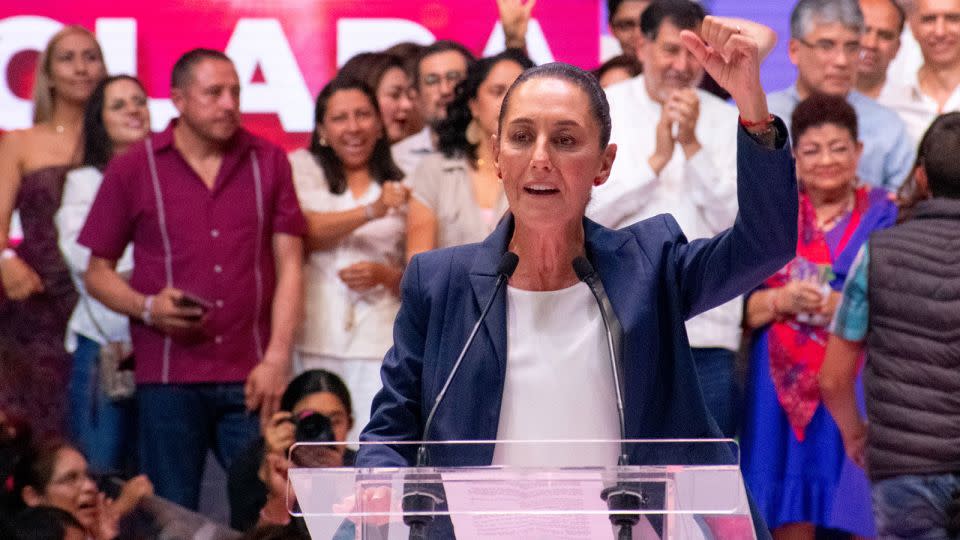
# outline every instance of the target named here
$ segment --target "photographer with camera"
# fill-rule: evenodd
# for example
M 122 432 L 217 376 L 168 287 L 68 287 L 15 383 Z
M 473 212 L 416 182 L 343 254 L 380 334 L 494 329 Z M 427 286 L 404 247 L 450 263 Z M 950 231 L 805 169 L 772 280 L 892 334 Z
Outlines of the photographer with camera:
M 286 524 L 290 519 L 286 506 L 286 475 L 288 450 L 295 442 L 343 442 L 354 423 L 350 393 L 342 379 L 329 371 L 318 369 L 305 371 L 291 381 L 281 398 L 280 412 L 275 413 L 263 427 L 263 437 L 257 440 L 237 458 L 228 473 L 228 489 L 231 512 L 231 527 L 243 531 L 260 524 Z M 357 452 L 339 445 L 334 451 L 317 453 L 317 462 L 310 466 L 340 467 L 353 465 Z

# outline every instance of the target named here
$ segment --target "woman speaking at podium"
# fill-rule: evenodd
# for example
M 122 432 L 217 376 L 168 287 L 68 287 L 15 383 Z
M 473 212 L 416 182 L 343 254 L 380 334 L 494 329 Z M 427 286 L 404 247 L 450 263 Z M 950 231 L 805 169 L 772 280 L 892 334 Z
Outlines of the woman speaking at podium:
M 757 44 L 733 25 L 707 16 L 699 34 L 683 31 L 683 43 L 735 100 L 741 116 L 737 127 L 739 215 L 734 226 L 716 237 L 688 242 L 671 215 L 658 216 L 619 230 L 607 229 L 583 217 L 593 187 L 606 182 L 618 149 L 609 142 L 611 117 L 603 91 L 591 75 L 566 64 L 548 64 L 524 71 L 503 99 L 494 158 L 509 204 L 509 211 L 485 242 L 423 253 L 413 258 L 402 279 L 401 309 L 395 323 L 393 348 L 386 354 L 381 371 L 383 387 L 373 401 L 372 417 L 360 437 L 363 441 L 621 439 L 602 303 L 587 283 L 600 281 L 620 326 L 625 437 L 636 439 L 720 437 L 704 405 L 684 328 L 685 320 L 748 291 L 792 259 L 796 243 L 797 187 L 784 124 L 770 115 L 760 82 Z M 496 445 L 457 445 L 430 449 L 430 465 L 442 466 L 505 464 L 571 464 L 546 455 L 531 456 Z M 419 462 L 416 446 L 362 446 L 356 463 L 359 467 L 409 466 Z M 583 456 L 584 465 L 617 465 L 617 448 L 604 455 Z M 575 271 L 572 260 L 585 256 L 588 269 Z M 475 337 L 469 334 L 484 310 L 484 319 Z M 520 257 L 511 269 L 509 251 Z M 442 403 L 435 407 L 438 394 L 446 388 Z

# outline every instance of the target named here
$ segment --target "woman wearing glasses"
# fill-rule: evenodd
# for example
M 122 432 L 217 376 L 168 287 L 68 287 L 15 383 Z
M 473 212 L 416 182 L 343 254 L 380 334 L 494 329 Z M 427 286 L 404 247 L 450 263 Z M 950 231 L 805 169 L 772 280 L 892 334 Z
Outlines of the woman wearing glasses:
M 815 95 L 797 105 L 792 120 L 797 175 L 801 188 L 797 257 L 750 295 L 746 303 L 745 325 L 755 330 L 751 347 L 751 368 L 746 390 L 747 405 L 741 442 L 743 475 L 775 538 L 814 538 L 816 526 L 842 530 L 861 536 L 874 537 L 868 484 L 863 471 L 846 458 L 838 428 L 821 402 L 817 376 L 824 357 L 829 324 L 840 297 L 840 291 L 857 253 L 872 231 L 893 225 L 897 209 L 884 189 L 859 185 L 856 168 L 864 146 L 858 141 L 857 115 L 843 97 Z
M 153 486 L 144 474 L 125 482 L 116 500 L 112 500 L 99 490 L 89 473 L 86 458 L 75 448 L 64 441 L 48 441 L 29 451 L 18 461 L 13 479 L 14 490 L 22 507 L 50 506 L 67 511 L 82 525 L 88 538 L 94 540 L 112 540 L 118 536 L 120 519 L 135 509 L 142 499 L 153 495 Z

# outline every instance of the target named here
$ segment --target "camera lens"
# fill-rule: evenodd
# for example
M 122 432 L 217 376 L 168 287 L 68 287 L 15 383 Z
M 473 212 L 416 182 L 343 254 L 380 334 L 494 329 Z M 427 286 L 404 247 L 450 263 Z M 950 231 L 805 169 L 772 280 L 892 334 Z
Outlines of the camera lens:
M 295 435 L 296 442 L 335 442 L 330 421 L 325 415 L 317 412 L 312 412 L 299 418 L 296 424 Z

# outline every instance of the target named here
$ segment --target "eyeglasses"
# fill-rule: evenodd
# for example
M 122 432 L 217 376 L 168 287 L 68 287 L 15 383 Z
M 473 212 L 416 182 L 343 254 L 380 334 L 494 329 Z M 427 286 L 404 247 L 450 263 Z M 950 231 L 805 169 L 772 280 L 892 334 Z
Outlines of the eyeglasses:
M 621 20 L 616 20 L 611 23 L 611 28 L 618 32 L 634 32 L 639 31 L 640 27 L 640 23 L 638 19 L 619 19 Z
M 446 74 L 431 73 L 424 75 L 422 79 L 423 86 L 437 86 L 442 80 L 446 80 L 449 83 L 454 85 L 464 79 L 465 75 L 461 72 L 456 70 L 446 71 Z
M 797 38 L 797 41 L 803 45 L 812 49 L 818 56 L 826 57 L 835 55 L 838 51 L 842 51 L 843 55 L 848 57 L 852 57 L 858 54 L 861 47 L 859 41 L 849 41 L 842 43 L 833 40 L 825 39 L 821 39 L 811 43 L 803 39 Z
M 94 481 L 93 476 L 86 471 L 70 471 L 58 478 L 53 479 L 50 481 L 50 485 L 55 485 L 66 486 L 72 488 L 76 488 L 82 485 L 86 480 Z
M 825 153 L 833 158 L 846 158 L 853 154 L 854 145 L 840 144 L 833 146 L 802 146 L 797 149 L 796 154 L 798 158 L 805 159 L 814 159 L 818 158 Z

